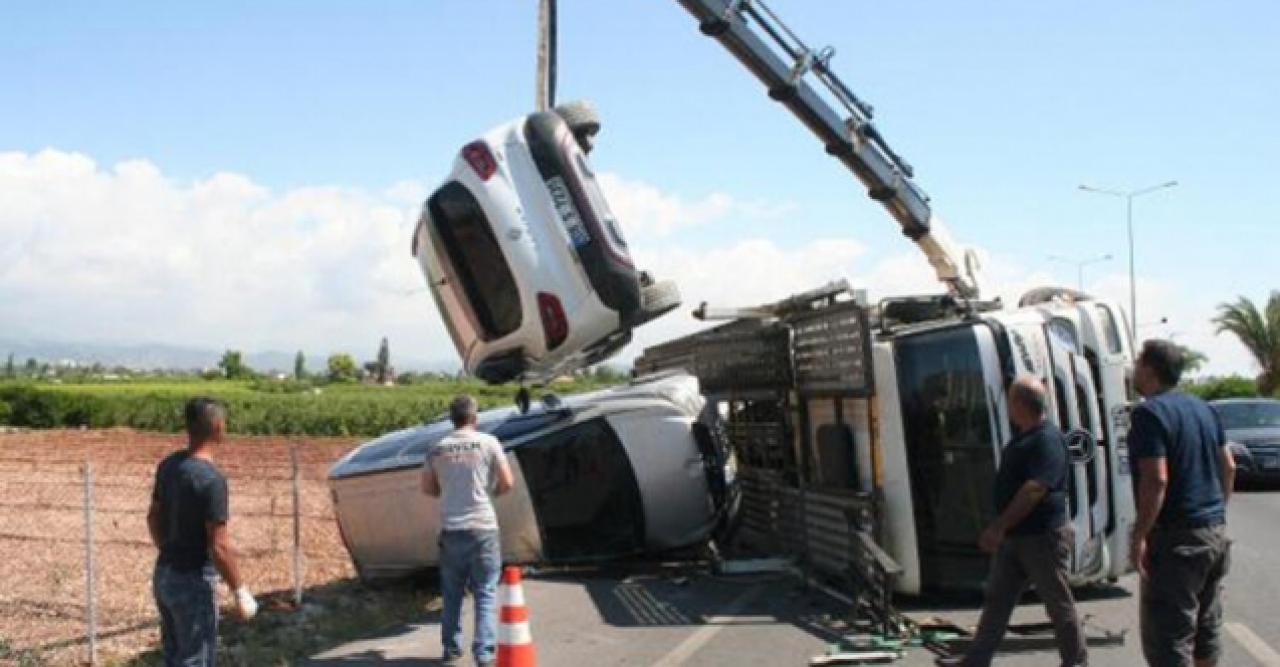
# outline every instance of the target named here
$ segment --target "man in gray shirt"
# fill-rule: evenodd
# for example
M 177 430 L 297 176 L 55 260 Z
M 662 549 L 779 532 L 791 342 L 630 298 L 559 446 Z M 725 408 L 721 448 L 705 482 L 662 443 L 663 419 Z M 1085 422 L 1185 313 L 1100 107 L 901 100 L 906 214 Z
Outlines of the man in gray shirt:
M 421 484 L 423 493 L 439 498 L 440 511 L 439 568 L 443 599 L 442 626 L 443 664 L 452 664 L 461 658 L 463 635 L 459 622 L 464 591 L 470 589 L 475 599 L 475 630 L 471 652 L 478 666 L 492 665 L 495 659 L 497 626 L 495 599 L 501 566 L 501 549 L 497 520 L 491 497 L 507 493 L 513 487 L 513 476 L 500 443 L 494 436 L 476 430 L 477 403 L 471 396 L 459 395 L 450 405 L 450 417 L 456 429 L 426 451 Z

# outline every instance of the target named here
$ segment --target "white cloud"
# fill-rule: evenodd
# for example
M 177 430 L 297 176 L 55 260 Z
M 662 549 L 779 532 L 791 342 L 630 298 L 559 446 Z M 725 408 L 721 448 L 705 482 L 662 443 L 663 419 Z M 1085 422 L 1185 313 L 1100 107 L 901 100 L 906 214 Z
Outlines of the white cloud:
M 47 150 L 37 153 L 0 153 L 0 331 L 56 339 L 167 343 L 263 350 L 347 351 L 372 355 L 379 337 L 387 334 L 397 357 L 456 363 L 456 356 L 408 249 L 411 229 L 429 185 L 405 180 L 376 192 L 338 187 L 304 187 L 275 192 L 240 174 L 220 173 L 195 182 L 175 182 L 146 160 L 128 160 L 106 168 L 83 154 Z M 870 290 L 870 297 L 942 291 L 924 257 L 906 242 L 877 257 L 852 238 L 821 239 L 785 246 L 765 238 L 728 239 L 718 246 L 696 250 L 677 240 L 692 227 L 743 218 L 764 220 L 787 215 L 794 206 L 742 201 L 721 193 L 690 199 L 671 195 L 652 185 L 607 174 L 601 177 L 616 212 L 627 227 L 639 267 L 680 283 L 686 306 L 636 332 L 636 342 L 614 363 L 624 363 L 648 345 L 707 326 L 688 315 L 699 302 L 727 306 L 763 303 L 843 277 Z M 1174 285 L 1139 281 L 1140 310 L 1144 321 L 1168 316 L 1168 325 L 1140 329 L 1140 335 L 1168 335 L 1210 355 L 1209 372 L 1248 372 L 1252 367 L 1245 350 L 1228 336 L 1215 336 L 1209 321 L 1215 304 Z M 982 252 L 987 289 L 1012 304 L 1025 289 L 1055 282 L 1050 272 Z M 1087 288 L 1127 304 L 1127 276 L 1102 275 Z
M 149 161 L 131 160 L 104 169 L 82 154 L 46 150 L 36 154 L 0 153 L 0 320 L 0 325 L 34 335 L 74 340 L 147 341 L 249 349 L 374 350 L 379 336 L 387 334 L 406 356 L 423 359 L 452 359 L 453 353 L 427 294 L 405 297 L 405 291 L 421 287 L 422 280 L 408 253 L 410 229 L 419 205 L 412 196 L 424 188 L 401 182 L 382 194 L 334 187 L 306 187 L 274 193 L 242 175 L 221 173 L 193 183 L 174 183 Z
M 614 173 L 601 173 L 598 180 L 613 210 L 629 237 L 637 239 L 648 237 L 666 237 L 675 231 L 717 222 L 732 218 L 759 220 L 776 219 L 793 211 L 795 207 L 791 203 L 774 204 L 756 201 L 739 201 L 726 194 L 717 192 L 692 200 L 670 194 L 651 184 L 626 178 Z

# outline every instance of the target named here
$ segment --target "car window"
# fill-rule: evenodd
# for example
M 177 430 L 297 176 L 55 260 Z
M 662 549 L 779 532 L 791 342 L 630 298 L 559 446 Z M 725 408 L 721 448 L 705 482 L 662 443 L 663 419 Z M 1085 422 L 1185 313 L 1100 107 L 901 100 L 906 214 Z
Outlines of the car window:
M 429 201 L 432 223 L 474 314 L 484 339 L 490 340 L 510 334 L 520 327 L 522 316 L 518 287 L 489 220 L 479 203 L 466 187 L 455 181 L 440 188 Z
M 485 429 L 505 444 L 509 441 L 516 439 L 568 418 L 572 414 L 567 410 L 556 410 L 552 411 L 513 417 L 495 425 L 490 429 Z
M 1256 402 L 1222 403 L 1214 406 L 1220 416 L 1224 429 L 1275 428 L 1280 428 L 1280 402 L 1260 401 Z

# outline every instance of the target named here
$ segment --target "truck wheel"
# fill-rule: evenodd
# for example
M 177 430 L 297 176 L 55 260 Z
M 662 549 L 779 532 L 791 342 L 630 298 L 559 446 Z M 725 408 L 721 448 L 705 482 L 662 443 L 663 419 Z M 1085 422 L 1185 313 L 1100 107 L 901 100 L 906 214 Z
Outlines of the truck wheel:
M 595 108 L 588 100 L 577 100 L 554 107 L 554 111 L 565 121 L 584 153 L 590 153 L 593 146 L 593 137 L 602 129 L 598 113 Z
M 641 287 L 641 304 L 640 323 L 648 322 L 667 313 L 681 305 L 681 298 L 677 284 L 670 280 L 660 280 Z

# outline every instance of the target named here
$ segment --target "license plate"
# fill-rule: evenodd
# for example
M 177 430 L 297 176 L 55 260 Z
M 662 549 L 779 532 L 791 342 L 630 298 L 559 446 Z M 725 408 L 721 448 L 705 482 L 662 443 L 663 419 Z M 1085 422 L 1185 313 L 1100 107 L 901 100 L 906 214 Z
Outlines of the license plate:
M 580 248 L 591 241 L 591 237 L 582 220 L 577 210 L 567 185 L 562 177 L 558 176 L 546 180 L 545 183 L 550 195 L 557 213 L 574 246 Z

